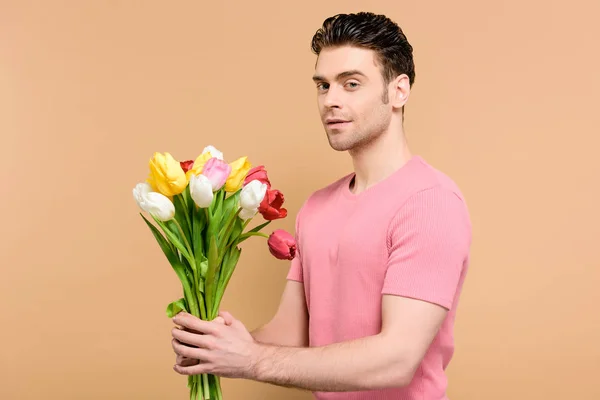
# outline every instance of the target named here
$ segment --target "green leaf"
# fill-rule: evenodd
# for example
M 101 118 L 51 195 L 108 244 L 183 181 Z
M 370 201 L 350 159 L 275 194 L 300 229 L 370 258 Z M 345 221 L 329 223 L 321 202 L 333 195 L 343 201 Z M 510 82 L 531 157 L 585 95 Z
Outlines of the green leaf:
M 140 214 L 152 232 L 159 245 L 163 251 L 171 265 L 174 267 L 181 264 L 181 263 L 171 244 L 165 238 L 160 232 L 144 215 L 140 213 Z
M 237 240 L 242 233 L 243 229 L 243 224 L 241 219 L 240 218 L 236 218 L 233 229 L 227 242 L 227 246 L 228 246 L 232 243 Z
M 166 311 L 168 318 L 172 318 L 178 313 L 183 310 L 184 311 L 189 313 L 186 300 L 183 298 L 181 298 L 173 302 L 168 305 Z
M 241 189 L 236 192 L 228 197 L 224 200 L 223 209 L 223 213 L 225 214 L 229 214 L 233 208 L 237 206 L 239 202 L 239 198 L 241 193 Z
M 257 232 L 261 230 L 261 229 L 265 227 L 273 221 L 269 220 L 262 224 L 261 224 L 250 230 L 247 232 Z
M 203 258 L 207 258 L 204 255 L 204 250 L 203 239 L 204 235 L 203 232 L 206 225 L 206 218 L 204 209 L 194 209 L 192 214 L 193 222 L 193 234 L 192 245 L 196 260 L 196 264 L 197 266 L 201 264 Z
M 208 253 L 208 268 L 206 276 L 205 285 L 207 308 L 208 311 L 212 310 L 214 302 L 217 283 L 217 277 L 218 261 L 219 257 L 217 245 L 216 241 L 215 236 L 211 236 L 209 240 L 210 240 L 210 245 Z M 211 319 L 214 317 L 211 315 L 206 316 Z
M 217 294 L 213 307 L 213 312 L 215 315 L 219 313 L 218 312 L 222 298 L 230 280 L 235 270 L 241 254 L 241 249 L 237 247 L 231 247 L 228 252 L 227 256 L 224 257 L 223 266 L 223 272 L 219 282 Z
M 140 214 L 152 232 L 171 265 L 176 274 L 180 280 L 184 289 L 185 296 L 193 296 L 191 289 L 189 275 L 187 270 L 180 260 L 171 245 L 154 225 L 147 220 L 142 214 Z M 187 300 L 186 304 L 190 306 L 190 312 L 195 315 L 198 306 L 191 305 L 189 301 L 194 301 L 193 297 Z
M 208 270 L 208 265 L 209 263 L 207 258 L 203 255 L 201 255 L 201 261 L 199 265 L 199 269 L 200 275 L 202 278 L 205 278 Z
M 205 293 L 205 282 L 204 278 L 199 277 L 197 287 L 199 293 Z
M 170 242 L 175 246 L 188 261 L 191 265 L 192 263 L 190 254 L 185 247 L 178 238 L 179 234 L 177 237 L 173 231 L 179 231 L 171 220 L 168 224 L 161 221 L 155 218 L 155 220 L 163 229 Z
M 214 209 L 213 214 L 218 222 L 219 220 L 220 222 L 220 217 L 223 207 L 223 205 L 224 189 L 220 189 L 216 194 Z
M 173 196 L 173 200 L 175 207 L 175 218 L 181 226 L 188 241 L 191 242 L 191 224 L 188 207 L 187 207 L 183 198 L 183 194 Z M 183 238 L 180 238 L 180 241 L 183 242 Z M 180 236 L 178 231 L 177 233 L 179 237 Z

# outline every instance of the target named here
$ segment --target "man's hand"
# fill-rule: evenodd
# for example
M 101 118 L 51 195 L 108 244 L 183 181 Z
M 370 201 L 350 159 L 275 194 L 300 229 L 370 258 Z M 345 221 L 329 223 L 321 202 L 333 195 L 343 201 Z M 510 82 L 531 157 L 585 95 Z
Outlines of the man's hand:
M 177 357 L 176 364 L 174 370 L 183 375 L 195 375 L 205 373 L 209 373 L 221 376 L 236 378 L 252 378 L 256 358 L 258 354 L 258 346 L 244 325 L 229 314 L 223 311 L 214 321 L 204 321 L 185 312 L 181 312 L 173 318 L 173 322 L 183 328 L 173 328 L 172 333 L 173 338 L 172 345 Z
M 199 363 L 198 359 L 191 358 L 182 356 L 177 354 L 176 357 L 176 364 L 180 366 L 185 367 L 195 365 Z M 221 313 L 218 317 L 213 320 L 214 322 L 219 323 L 231 325 L 231 315 L 228 313 Z M 196 334 L 202 334 L 199 332 L 195 331 L 192 329 L 182 327 L 183 330 Z M 227 317 L 227 320 L 224 318 Z

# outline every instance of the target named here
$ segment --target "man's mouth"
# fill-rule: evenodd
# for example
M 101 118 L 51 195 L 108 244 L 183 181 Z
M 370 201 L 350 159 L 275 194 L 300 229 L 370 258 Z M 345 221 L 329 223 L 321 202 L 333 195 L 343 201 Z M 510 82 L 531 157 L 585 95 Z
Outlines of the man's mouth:
M 328 126 L 337 126 L 346 124 L 350 122 L 351 121 L 340 119 L 327 119 L 326 122 Z

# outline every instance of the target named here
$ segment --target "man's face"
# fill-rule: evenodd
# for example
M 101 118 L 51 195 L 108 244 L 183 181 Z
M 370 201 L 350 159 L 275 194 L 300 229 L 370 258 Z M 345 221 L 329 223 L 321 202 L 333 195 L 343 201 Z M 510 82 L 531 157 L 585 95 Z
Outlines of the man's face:
M 388 97 L 388 92 L 382 76 L 380 67 L 376 64 L 375 53 L 371 50 L 347 46 L 333 48 L 326 48 L 322 50 L 318 58 L 313 79 L 317 88 L 318 105 L 321 118 L 331 147 L 339 151 L 351 150 L 365 145 L 378 137 L 389 128 L 393 110 Z

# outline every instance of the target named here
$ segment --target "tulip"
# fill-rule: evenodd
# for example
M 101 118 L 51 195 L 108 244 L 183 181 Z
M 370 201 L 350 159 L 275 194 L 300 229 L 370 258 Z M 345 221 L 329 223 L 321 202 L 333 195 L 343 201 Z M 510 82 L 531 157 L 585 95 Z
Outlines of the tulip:
M 271 254 L 277 258 L 283 260 L 291 260 L 295 258 L 296 252 L 296 242 L 294 237 L 289 233 L 281 229 L 277 229 L 270 235 L 267 241 Z
M 211 183 L 213 192 L 219 190 L 225 183 L 231 172 L 231 166 L 220 159 L 214 157 L 209 159 L 204 166 L 202 173 L 204 175 L 208 178 Z
M 189 160 L 185 161 L 179 162 L 184 172 L 186 173 L 192 168 L 194 164 L 194 160 Z
M 187 172 L 186 170 L 186 177 L 188 181 L 189 181 L 192 176 L 201 174 L 203 170 L 204 166 L 208 160 L 210 160 L 212 157 L 210 153 L 203 153 L 200 155 L 194 160 L 193 165 Z
M 285 208 L 281 208 L 284 202 L 284 195 L 278 190 L 273 190 L 269 189 L 259 207 L 259 211 L 263 216 L 265 220 L 273 220 L 281 218 L 285 218 L 287 215 L 287 211 Z
M 267 184 L 262 183 L 258 180 L 253 180 L 243 187 L 240 196 L 240 207 L 247 210 L 258 209 L 266 194 L 267 190 Z
M 190 195 L 198 207 L 203 208 L 209 207 L 212 203 L 214 195 L 212 189 L 212 185 L 209 179 L 205 175 L 201 174 L 199 175 L 195 175 L 190 178 Z
M 250 170 L 249 171 L 245 179 L 244 184 L 245 185 L 254 180 L 258 180 L 263 183 L 267 185 L 270 190 L 271 184 L 267 176 L 267 172 L 264 167 L 265 166 L 261 165 L 256 167 L 255 167 Z
M 248 172 L 251 168 L 251 164 L 247 161 L 247 157 L 244 156 L 229 164 L 232 169 L 230 174 L 225 184 L 225 192 L 235 192 L 241 188 L 244 180 Z
M 150 173 L 148 183 L 159 192 L 168 197 L 171 197 L 181 193 L 185 190 L 187 183 L 186 175 L 181 166 L 169 153 L 162 154 L 160 153 L 155 153 L 153 158 L 149 161 Z
M 133 191 L 133 195 L 136 202 L 139 207 L 144 211 L 149 211 L 144 208 L 145 204 L 145 199 L 148 193 L 153 191 L 152 187 L 149 183 L 145 182 L 143 183 L 139 183 L 134 187 Z
M 143 199 L 143 203 L 141 207 L 143 209 L 156 218 L 161 221 L 167 221 L 173 219 L 175 214 L 175 209 L 174 205 L 170 199 L 162 194 L 157 192 L 148 192 Z
M 258 209 L 257 208 L 251 209 L 242 208 L 240 211 L 239 215 L 238 213 L 239 218 L 245 221 L 252 218 L 258 213 Z
M 202 154 L 210 153 L 211 157 L 213 157 L 221 160 L 225 159 L 223 157 L 223 153 L 215 148 L 215 147 L 211 145 L 204 147 Z

